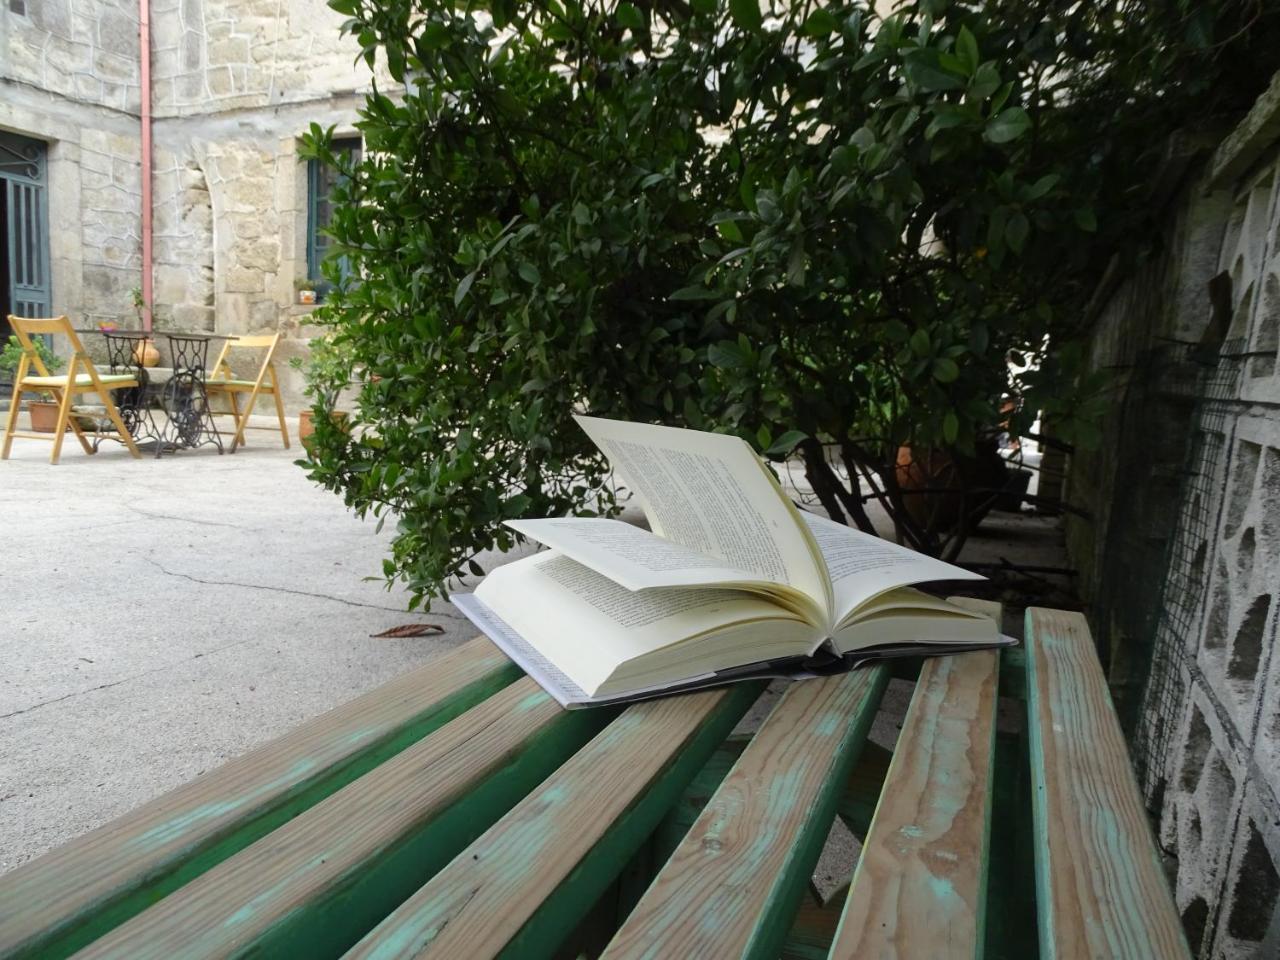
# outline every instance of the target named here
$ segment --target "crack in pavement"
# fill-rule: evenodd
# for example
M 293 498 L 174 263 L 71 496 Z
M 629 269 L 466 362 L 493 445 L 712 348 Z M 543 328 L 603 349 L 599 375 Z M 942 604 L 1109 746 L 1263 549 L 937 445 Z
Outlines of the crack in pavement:
M 251 528 L 234 524 L 203 520 L 198 520 L 186 517 L 156 513 L 152 513 L 142 510 L 131 504 L 125 503 L 126 508 L 136 514 L 149 519 L 168 520 L 199 525 L 221 527 L 239 530 L 247 530 Z
M 24 708 L 0 715 L 0 721 L 31 712 L 42 707 L 80 696 L 110 688 L 147 676 L 162 672 L 184 663 L 260 639 L 256 636 L 251 636 L 244 639 L 212 648 L 178 660 L 113 681 L 82 690 L 76 691 L 54 698 L 36 703 Z
M 443 618 L 466 624 L 471 623 L 465 616 L 443 612 L 407 611 L 402 608 L 388 607 L 323 594 L 280 587 L 234 581 L 201 579 L 188 574 L 171 571 L 152 558 L 144 557 L 142 559 L 154 566 L 166 575 L 205 585 L 229 586 L 309 597 L 337 602 L 350 606 L 359 607 L 415 616 L 426 616 Z

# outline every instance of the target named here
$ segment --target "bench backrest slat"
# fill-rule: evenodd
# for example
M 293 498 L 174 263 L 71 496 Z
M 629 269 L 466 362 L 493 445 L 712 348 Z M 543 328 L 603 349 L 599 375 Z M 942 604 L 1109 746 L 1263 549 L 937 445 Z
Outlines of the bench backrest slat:
M 520 957 L 550 957 L 657 824 L 762 689 L 760 684 L 743 685 L 633 705 L 368 935 L 345 959 L 362 960 L 411 956 L 484 960 L 505 951 Z
M 521 675 L 488 640 L 478 639 L 273 741 L 0 878 L 0 957 L 64 957 L 346 784 Z
M 790 686 L 689 832 L 607 948 L 603 958 L 732 956 L 776 958 L 835 816 L 836 803 L 868 731 L 888 679 L 888 669 L 881 665 L 839 676 L 799 682 Z
M 249 953 L 266 956 L 334 957 L 357 940 L 591 737 L 610 717 L 612 711 L 566 712 L 529 678 L 523 678 L 470 710 L 100 939 L 78 955 L 78 960 L 196 960 Z
M 1036 887 L 1041 960 L 1107 957 L 1111 960 L 1182 960 L 1190 955 L 1158 857 L 1119 724 L 1085 619 L 1081 614 L 1031 607 L 1026 614 L 1028 711 L 1035 846 Z

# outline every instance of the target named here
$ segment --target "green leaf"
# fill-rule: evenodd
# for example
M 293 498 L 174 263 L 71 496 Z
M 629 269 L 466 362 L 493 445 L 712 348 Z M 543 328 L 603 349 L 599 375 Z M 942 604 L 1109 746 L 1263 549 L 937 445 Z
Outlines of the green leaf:
M 825 36 L 837 32 L 839 24 L 835 16 L 825 9 L 820 7 L 812 12 L 805 21 L 802 27 L 802 32 L 811 37 Z
M 957 438 L 959 430 L 959 423 L 958 418 L 954 411 L 948 410 L 944 416 L 943 421 L 943 436 L 946 443 L 950 444 L 954 444 Z
M 1015 253 L 1022 253 L 1030 228 L 1030 223 L 1025 214 L 1020 211 L 1016 211 L 1009 217 L 1005 230 L 1005 238 L 1008 245 Z
M 713 366 L 724 369 L 735 369 L 745 366 L 745 359 L 732 341 L 719 344 L 714 344 L 709 347 L 707 352 L 708 360 Z
M 762 449 L 767 449 L 771 443 L 771 433 L 766 425 L 761 425 L 756 433 L 756 438 L 758 446 Z
M 932 368 L 932 372 L 935 379 L 942 383 L 952 383 L 959 377 L 959 368 L 955 361 L 946 357 L 938 357 L 933 361 Z
M 1097 228 L 1097 223 L 1093 208 L 1084 207 L 1086 208 L 1079 208 L 1074 211 L 1074 218 L 1075 222 L 1080 229 L 1089 232 L 1095 232 Z
M 927 331 L 923 328 L 919 328 L 911 335 L 909 344 L 912 350 L 917 356 L 924 357 L 928 355 L 930 351 L 930 339 Z
M 520 277 L 530 284 L 535 284 L 539 283 L 541 276 L 539 270 L 531 263 L 527 261 L 522 261 L 518 267 L 518 273 Z
M 760 32 L 763 26 L 763 19 L 758 0 L 730 0 L 729 5 L 731 16 L 734 22 L 739 28 L 753 33 Z
M 937 51 L 927 48 L 917 48 L 906 53 L 904 57 L 904 73 L 909 84 L 923 92 L 937 92 L 962 89 L 965 84 L 961 77 L 944 69 L 939 59 Z
M 466 275 L 458 284 L 455 290 L 453 298 L 454 306 L 457 307 L 466 296 L 472 285 L 476 277 L 475 271 Z
M 1018 138 L 1030 129 L 1031 123 L 1029 116 L 1022 107 L 1014 106 L 1002 111 L 987 123 L 985 135 L 990 142 L 997 144 L 1006 143 Z
M 980 60 L 977 40 L 967 26 L 961 26 L 955 45 L 955 54 L 964 65 L 968 74 L 973 75 L 978 68 Z
M 792 429 L 787 431 L 765 450 L 766 455 L 773 457 L 783 457 L 789 455 L 800 442 L 807 439 L 808 435 L 802 431 Z
M 625 28 L 637 31 L 645 29 L 645 21 L 643 13 L 634 5 L 628 2 L 623 2 L 618 4 L 615 12 L 615 16 L 619 25 Z

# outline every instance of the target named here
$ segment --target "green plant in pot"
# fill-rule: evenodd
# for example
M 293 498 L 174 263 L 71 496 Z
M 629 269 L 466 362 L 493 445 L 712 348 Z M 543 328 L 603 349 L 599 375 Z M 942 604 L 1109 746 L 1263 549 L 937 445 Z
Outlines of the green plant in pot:
M 39 432 L 53 432 L 57 424 L 58 408 L 51 393 L 43 392 L 44 400 L 27 402 L 32 429 Z M 21 344 L 15 336 L 11 335 L 0 354 L 0 371 L 6 372 L 10 378 L 15 376 L 24 352 Z M 63 366 L 63 361 L 52 352 L 43 339 L 37 337 L 33 342 L 36 354 L 50 374 L 54 374 Z

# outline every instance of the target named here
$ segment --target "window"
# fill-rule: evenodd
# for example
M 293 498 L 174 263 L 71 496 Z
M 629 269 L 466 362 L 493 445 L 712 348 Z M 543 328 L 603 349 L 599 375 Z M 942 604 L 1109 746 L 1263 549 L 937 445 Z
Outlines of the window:
M 330 200 L 333 190 L 343 178 L 337 171 L 314 160 L 309 160 L 308 167 L 307 278 L 315 282 L 316 289 L 322 297 L 329 286 L 321 267 L 328 255 L 331 240 L 324 232 L 332 221 L 333 208 Z M 333 145 L 334 153 L 346 153 L 351 163 L 359 162 L 361 152 L 361 139 L 357 137 L 334 140 Z M 345 276 L 348 269 L 344 258 L 339 264 L 340 273 Z

